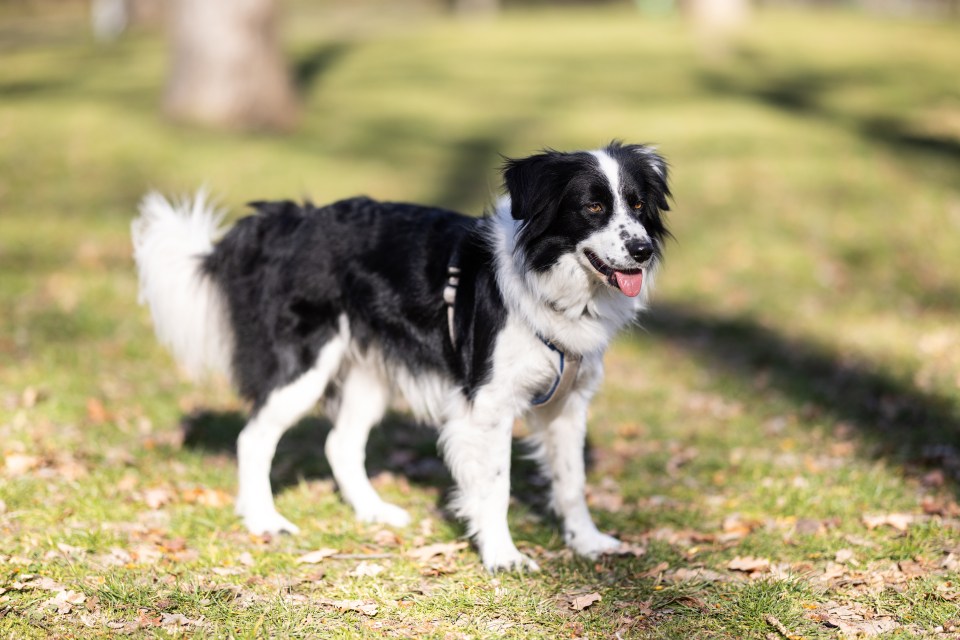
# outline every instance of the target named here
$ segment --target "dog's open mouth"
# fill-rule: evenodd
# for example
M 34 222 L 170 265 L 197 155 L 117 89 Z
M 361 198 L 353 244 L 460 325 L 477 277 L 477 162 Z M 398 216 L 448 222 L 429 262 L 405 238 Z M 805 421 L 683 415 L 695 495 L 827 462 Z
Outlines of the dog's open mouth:
M 642 289 L 643 277 L 643 273 L 642 269 L 634 269 L 616 270 L 604 262 L 593 252 L 585 249 L 584 254 L 590 263 L 599 273 L 603 275 L 611 286 L 618 288 L 621 292 L 630 297 L 634 297 L 638 295 Z

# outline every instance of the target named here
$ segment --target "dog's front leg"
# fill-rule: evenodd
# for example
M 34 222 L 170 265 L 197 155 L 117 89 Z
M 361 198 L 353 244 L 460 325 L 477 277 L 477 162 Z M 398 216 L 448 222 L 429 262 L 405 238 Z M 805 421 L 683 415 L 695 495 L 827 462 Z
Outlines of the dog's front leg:
M 445 459 L 458 486 L 452 504 L 458 516 L 466 520 L 469 534 L 475 538 L 484 566 L 491 572 L 516 569 L 539 570 L 537 564 L 518 550 L 513 541 L 508 527 L 507 516 L 510 494 L 510 470 L 513 416 L 488 417 L 475 407 L 469 416 L 449 421 L 441 432 L 440 443 Z
M 577 553 L 592 558 L 617 549 L 621 544 L 618 539 L 600 532 L 594 523 L 587 506 L 585 496 L 585 476 L 584 453 L 587 409 L 592 391 L 582 388 L 573 390 L 560 406 L 533 410 L 529 421 L 536 455 L 543 471 L 551 480 L 551 507 L 562 518 L 565 543 Z

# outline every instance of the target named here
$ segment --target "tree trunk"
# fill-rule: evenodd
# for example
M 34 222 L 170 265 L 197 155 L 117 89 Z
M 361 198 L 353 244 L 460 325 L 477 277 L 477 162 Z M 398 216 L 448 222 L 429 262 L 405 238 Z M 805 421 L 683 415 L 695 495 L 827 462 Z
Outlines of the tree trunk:
M 277 8 L 275 0 L 172 0 L 171 31 L 172 61 L 164 99 L 164 111 L 176 120 L 220 127 L 249 130 L 288 130 L 295 124 L 299 111 L 291 79 L 280 49 L 276 30 Z

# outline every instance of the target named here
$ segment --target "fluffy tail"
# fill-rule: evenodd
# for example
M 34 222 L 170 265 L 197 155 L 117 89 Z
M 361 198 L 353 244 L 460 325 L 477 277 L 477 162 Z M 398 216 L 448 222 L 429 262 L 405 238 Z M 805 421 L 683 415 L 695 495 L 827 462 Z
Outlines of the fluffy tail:
M 219 224 L 224 214 L 208 204 L 205 192 L 201 189 L 192 200 L 170 202 L 157 192 L 148 192 L 139 205 L 140 216 L 131 225 L 135 260 L 138 266 L 140 287 L 139 302 L 149 306 L 158 340 L 169 348 L 179 365 L 195 380 L 211 372 L 230 374 L 233 338 L 222 293 L 215 282 L 202 271 L 203 259 L 213 251 L 214 240 L 221 235 Z

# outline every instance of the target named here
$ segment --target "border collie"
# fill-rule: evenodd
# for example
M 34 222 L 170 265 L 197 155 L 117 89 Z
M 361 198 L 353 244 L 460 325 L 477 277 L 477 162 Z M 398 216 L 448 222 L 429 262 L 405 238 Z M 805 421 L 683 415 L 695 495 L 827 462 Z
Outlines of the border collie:
M 575 552 L 591 558 L 618 548 L 620 541 L 597 530 L 585 502 L 584 446 L 588 403 L 601 382 L 603 354 L 614 335 L 631 322 L 647 300 L 668 234 L 661 214 L 668 209 L 667 163 L 649 146 L 614 142 L 600 150 L 567 153 L 552 151 L 504 162 L 503 177 L 507 193 L 486 217 L 474 218 L 431 207 L 352 198 L 321 207 L 290 202 L 254 202 L 255 212 L 221 235 L 218 214 L 199 194 L 192 202 L 170 203 L 155 192 L 145 196 L 132 230 L 142 301 L 149 306 L 157 335 L 188 373 L 224 372 L 252 406 L 251 417 L 238 438 L 239 491 L 236 508 L 251 533 L 299 531 L 275 509 L 270 482 L 271 462 L 281 435 L 322 400 L 334 425 L 324 447 L 340 492 L 362 521 L 404 526 L 411 520 L 406 511 L 379 498 L 365 472 L 365 446 L 370 429 L 380 421 L 394 392 L 399 392 L 417 418 L 439 426 L 439 447 L 457 484 L 452 506 L 465 523 L 488 570 L 538 568 L 514 546 L 507 521 L 512 434 L 515 418 L 526 418 L 535 455 L 552 484 L 551 505 L 562 520 L 565 541 Z

